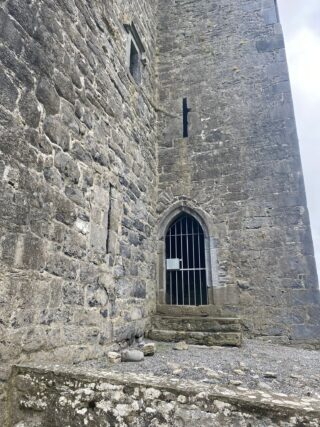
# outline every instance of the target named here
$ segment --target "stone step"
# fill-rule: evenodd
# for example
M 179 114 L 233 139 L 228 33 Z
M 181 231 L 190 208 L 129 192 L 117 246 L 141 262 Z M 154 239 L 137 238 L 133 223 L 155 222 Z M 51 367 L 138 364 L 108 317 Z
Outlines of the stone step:
M 156 329 L 152 329 L 147 333 L 147 337 L 155 341 L 174 342 L 185 341 L 189 344 L 199 345 L 214 346 L 233 346 L 240 347 L 242 342 L 242 332 L 206 332 L 184 331 L 164 330 Z
M 179 317 L 173 316 L 167 316 L 155 315 L 152 319 L 152 325 L 154 329 L 163 330 L 206 332 L 241 332 L 242 328 L 240 319 L 236 318 L 218 317 L 220 318 L 213 317 L 183 316 Z
M 158 304 L 156 310 L 156 314 L 160 315 L 171 316 L 184 316 L 207 317 L 233 317 L 237 315 L 237 308 L 230 306 L 220 306 L 210 305 L 194 306 L 174 305 Z

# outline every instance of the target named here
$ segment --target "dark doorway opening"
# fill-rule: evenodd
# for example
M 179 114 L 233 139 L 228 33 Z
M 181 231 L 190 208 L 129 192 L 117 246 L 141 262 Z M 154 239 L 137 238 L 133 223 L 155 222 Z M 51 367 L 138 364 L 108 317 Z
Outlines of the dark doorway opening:
M 203 229 L 197 220 L 187 213 L 183 213 L 172 223 L 168 230 L 165 243 L 166 263 L 166 303 L 172 305 L 207 305 L 208 303 L 206 272 L 205 251 L 205 241 Z

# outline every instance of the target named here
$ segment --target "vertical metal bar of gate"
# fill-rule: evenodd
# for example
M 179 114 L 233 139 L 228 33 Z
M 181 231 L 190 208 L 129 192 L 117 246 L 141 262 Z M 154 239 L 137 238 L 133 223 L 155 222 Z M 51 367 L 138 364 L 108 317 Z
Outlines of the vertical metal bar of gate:
M 181 273 L 182 291 L 182 304 L 185 305 L 184 285 L 184 274 L 183 267 L 184 269 L 183 256 L 183 217 L 181 220 L 181 224 L 180 228 L 181 232 L 180 240 L 181 246 Z
M 189 215 L 185 214 L 178 218 L 171 226 L 167 234 L 166 245 L 166 256 L 176 260 L 178 267 L 167 271 L 167 284 L 170 295 L 167 300 L 171 305 L 186 305 L 199 305 L 207 304 L 205 255 L 204 253 L 204 236 L 202 228 L 196 220 Z
M 185 218 L 185 238 L 184 240 L 185 244 L 184 257 L 183 255 L 185 261 L 186 260 L 187 248 L 188 243 L 187 228 L 187 215 Z M 188 272 L 187 274 L 185 270 L 183 272 L 184 277 L 186 278 L 187 284 L 186 288 L 188 295 L 188 305 L 192 304 L 191 303 L 191 300 L 189 283 Z M 185 267 L 183 268 L 187 268 L 187 262 L 184 262 Z
M 201 304 L 203 304 L 202 295 L 202 272 L 203 271 L 199 270 L 199 275 L 200 289 L 200 298 Z M 198 231 L 198 245 L 199 251 L 198 249 L 199 261 L 199 269 L 201 268 L 201 258 L 200 241 L 200 234 Z
M 194 237 L 194 223 L 192 220 L 192 234 L 191 238 L 192 242 L 192 259 L 193 275 L 193 279 L 194 297 L 194 305 L 197 305 L 197 301 L 196 282 L 196 277 L 195 260 L 195 256 Z
M 175 282 L 176 290 L 176 304 L 177 306 L 179 302 L 178 297 L 178 273 L 176 269 L 175 274 L 176 278 Z M 177 221 L 175 224 L 175 256 L 177 259 Z
M 186 265 L 187 271 L 188 288 L 189 300 L 189 305 L 191 305 L 191 299 L 190 284 L 190 280 L 189 263 L 189 246 L 188 229 L 188 219 L 186 216 L 186 243 L 187 261 Z
M 173 302 L 172 299 L 172 276 L 170 271 L 169 273 L 170 289 L 170 302 L 171 306 Z M 172 228 L 170 228 L 169 240 L 170 244 L 170 258 L 172 258 Z

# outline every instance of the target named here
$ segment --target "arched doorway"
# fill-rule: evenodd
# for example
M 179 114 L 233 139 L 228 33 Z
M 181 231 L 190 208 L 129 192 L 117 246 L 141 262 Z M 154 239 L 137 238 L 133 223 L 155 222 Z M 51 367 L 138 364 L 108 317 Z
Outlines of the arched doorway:
M 190 214 L 183 212 L 172 222 L 168 229 L 165 240 L 165 253 L 166 261 L 165 265 L 166 271 L 166 303 L 172 305 L 204 305 L 208 304 L 206 263 L 205 246 L 205 238 L 203 230 L 199 222 Z

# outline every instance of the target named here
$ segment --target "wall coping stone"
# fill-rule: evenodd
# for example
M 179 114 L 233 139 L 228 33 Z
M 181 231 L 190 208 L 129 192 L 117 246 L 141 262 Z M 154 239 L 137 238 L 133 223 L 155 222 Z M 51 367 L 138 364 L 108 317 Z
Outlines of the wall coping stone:
M 217 385 L 208 385 L 189 380 L 179 380 L 175 378 L 166 379 L 152 375 L 140 375 L 133 373 L 119 373 L 109 372 L 105 370 L 84 368 L 55 364 L 32 364 L 13 365 L 10 383 L 14 383 L 14 378 L 19 375 L 32 374 L 55 377 L 68 377 L 68 380 L 74 380 L 78 382 L 82 380 L 87 382 L 94 383 L 96 388 L 102 383 L 108 382 L 114 385 L 127 385 L 141 387 L 160 389 L 164 391 L 170 392 L 178 396 L 182 395 L 193 398 L 197 401 L 205 400 L 208 403 L 218 400 L 234 405 L 242 409 L 250 409 L 250 412 L 266 412 L 269 414 L 293 416 L 310 416 L 320 420 L 320 400 L 308 397 L 300 398 L 289 396 L 283 393 L 275 393 L 258 390 L 252 390 L 242 387 L 225 387 Z

